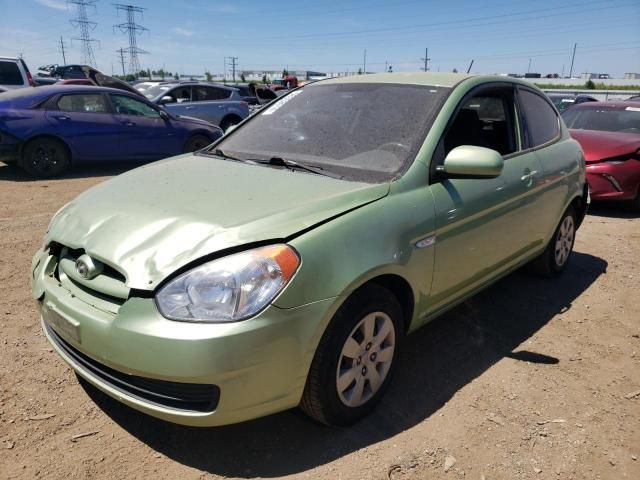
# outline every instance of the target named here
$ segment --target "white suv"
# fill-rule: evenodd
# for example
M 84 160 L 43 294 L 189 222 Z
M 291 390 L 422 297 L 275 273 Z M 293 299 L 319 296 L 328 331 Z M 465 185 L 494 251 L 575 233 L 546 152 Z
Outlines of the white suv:
M 21 58 L 3 57 L 0 56 L 0 92 L 2 91 L 33 86 L 34 84 L 31 74 L 25 62 Z

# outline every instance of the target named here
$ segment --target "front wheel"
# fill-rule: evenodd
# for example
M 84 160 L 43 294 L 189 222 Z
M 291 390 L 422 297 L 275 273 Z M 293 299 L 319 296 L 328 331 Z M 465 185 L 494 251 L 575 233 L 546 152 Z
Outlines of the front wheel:
M 211 144 L 211 140 L 207 136 L 200 134 L 196 134 L 189 138 L 185 146 L 184 152 L 188 153 L 200 150 Z
M 320 342 L 310 369 L 300 406 L 305 413 L 314 419 L 327 425 L 342 426 L 352 424 L 372 411 L 388 386 L 393 372 L 404 333 L 401 307 L 393 294 L 385 288 L 372 283 L 358 290 L 343 304 L 335 315 Z
M 52 138 L 40 138 L 31 141 L 24 147 L 21 162 L 22 168 L 31 176 L 42 179 L 54 177 L 59 175 L 69 167 L 70 163 L 70 156 L 68 150 L 64 144 L 57 140 Z
M 223 119 L 224 120 L 220 123 L 220 127 L 225 133 L 229 127 L 239 124 L 242 120 L 239 118 L 234 116 L 230 116 Z
M 574 208 L 570 206 L 564 213 L 555 231 L 553 236 L 544 252 L 537 258 L 533 261 L 531 265 L 536 272 L 544 276 L 550 277 L 557 276 L 565 270 L 568 264 L 574 246 L 576 229 L 576 216 Z

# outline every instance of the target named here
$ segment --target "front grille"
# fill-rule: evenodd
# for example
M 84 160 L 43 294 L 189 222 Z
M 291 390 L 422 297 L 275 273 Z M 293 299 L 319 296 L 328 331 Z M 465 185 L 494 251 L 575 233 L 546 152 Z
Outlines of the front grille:
M 208 384 L 180 383 L 140 377 L 123 373 L 106 366 L 94 360 L 76 349 L 59 336 L 50 326 L 45 323 L 45 327 L 50 337 L 61 350 L 83 368 L 110 386 L 128 395 L 156 405 L 184 411 L 211 412 L 215 410 L 218 404 L 220 393 L 219 386 Z

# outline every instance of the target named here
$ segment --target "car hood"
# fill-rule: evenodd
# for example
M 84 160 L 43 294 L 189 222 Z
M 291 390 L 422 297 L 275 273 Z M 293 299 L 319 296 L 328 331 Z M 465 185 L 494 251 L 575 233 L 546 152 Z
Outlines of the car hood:
M 211 123 L 201 119 L 193 117 L 187 116 L 177 115 L 173 114 L 173 115 L 178 121 L 185 122 L 191 124 L 197 125 L 206 126 L 210 128 L 219 128 L 217 127 Z
M 586 162 L 593 162 L 616 157 L 633 153 L 640 149 L 640 134 L 630 133 L 570 129 L 571 136 L 580 143 L 584 153 Z
M 88 255 L 113 267 L 124 275 L 129 288 L 152 290 L 164 279 L 178 269 L 204 256 L 226 249 L 256 242 L 285 239 L 326 220 L 386 196 L 389 190 L 389 184 L 370 184 L 346 181 L 303 172 L 246 164 L 197 155 L 188 154 L 138 168 L 91 188 L 61 209 L 53 218 L 44 244 L 54 241 L 73 249 L 83 249 Z

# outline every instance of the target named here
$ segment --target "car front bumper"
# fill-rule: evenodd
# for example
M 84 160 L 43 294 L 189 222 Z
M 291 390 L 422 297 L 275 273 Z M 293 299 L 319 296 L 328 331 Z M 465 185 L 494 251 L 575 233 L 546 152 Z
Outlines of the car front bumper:
M 640 185 L 640 160 L 629 159 L 619 163 L 612 163 L 604 162 L 591 164 L 587 164 L 586 168 L 587 180 L 591 190 L 591 196 L 593 200 L 631 200 L 635 198 L 638 193 Z
M 195 426 L 214 426 L 240 422 L 295 407 L 300 401 L 310 363 L 324 327 L 337 308 L 335 298 L 287 309 L 270 306 L 254 318 L 240 322 L 211 324 L 179 322 L 168 320 L 160 315 L 152 298 L 128 298 L 115 314 L 91 305 L 62 286 L 53 274 L 57 259 L 45 251 L 38 251 L 32 263 L 33 291 L 41 316 L 44 333 L 57 352 L 79 375 L 110 396 L 140 411 L 171 422 Z M 183 397 L 201 399 L 209 393 L 211 402 L 193 404 L 167 401 L 166 397 Z M 155 396 L 144 395 L 140 389 L 153 392 Z

